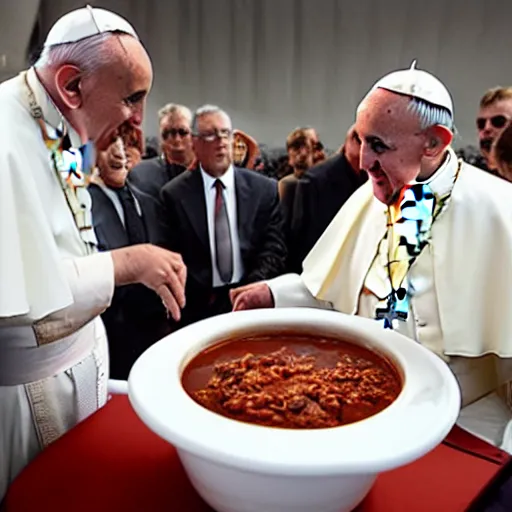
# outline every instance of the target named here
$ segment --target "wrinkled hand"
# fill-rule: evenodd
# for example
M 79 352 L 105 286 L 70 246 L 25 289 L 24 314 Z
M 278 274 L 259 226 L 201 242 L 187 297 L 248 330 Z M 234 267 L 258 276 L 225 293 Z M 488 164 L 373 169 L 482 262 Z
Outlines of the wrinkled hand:
M 175 321 L 179 321 L 181 317 L 181 310 L 185 305 L 185 287 L 187 271 L 181 255 L 150 244 L 141 244 L 112 251 L 114 263 L 116 286 L 134 283 L 141 283 L 153 290 L 159 295 L 164 305 Z
M 274 308 L 274 300 L 269 286 L 264 282 L 258 282 L 234 289 L 230 290 L 230 298 L 233 305 L 233 311 L 247 310 L 251 309 Z
M 179 321 L 181 317 L 181 310 L 185 305 L 185 287 L 187 272 L 186 267 L 180 254 L 172 252 L 162 248 L 148 244 L 145 248 L 147 250 L 141 270 L 140 275 L 140 282 L 155 291 L 160 297 L 164 305 L 175 321 Z

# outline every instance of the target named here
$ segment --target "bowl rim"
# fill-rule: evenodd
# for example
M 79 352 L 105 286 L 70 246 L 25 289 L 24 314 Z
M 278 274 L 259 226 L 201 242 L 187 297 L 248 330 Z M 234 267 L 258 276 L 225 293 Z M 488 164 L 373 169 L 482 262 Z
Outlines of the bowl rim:
M 180 449 L 210 460 L 245 470 L 279 474 L 297 475 L 380 472 L 411 462 L 425 454 L 442 441 L 456 421 L 460 407 L 460 389 L 454 376 L 443 360 L 418 343 L 394 331 L 385 330 L 375 321 L 334 311 L 305 308 L 280 308 L 229 313 L 201 321 L 176 331 L 147 349 L 136 362 L 129 376 L 129 398 L 136 412 L 145 424 L 157 434 Z M 334 428 L 305 430 L 266 427 L 237 421 L 212 412 L 195 402 L 186 392 L 181 383 L 181 373 L 188 362 L 205 347 L 228 337 L 254 332 L 261 324 L 284 329 L 295 329 L 352 339 L 365 340 L 363 344 L 391 357 L 403 374 L 403 390 L 390 406 L 373 416 L 359 422 Z

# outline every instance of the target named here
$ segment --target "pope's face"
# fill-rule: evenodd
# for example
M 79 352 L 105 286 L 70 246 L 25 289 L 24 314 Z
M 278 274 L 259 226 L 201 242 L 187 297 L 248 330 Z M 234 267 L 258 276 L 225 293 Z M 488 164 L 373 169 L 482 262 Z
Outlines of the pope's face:
M 361 140 L 360 157 L 360 167 L 367 172 L 371 181 L 375 197 L 384 204 L 393 204 L 402 188 L 407 184 L 415 180 L 420 172 L 424 148 L 428 137 L 421 129 L 419 121 L 416 116 L 407 110 L 410 99 L 382 89 L 377 89 L 368 95 L 358 110 L 355 126 L 355 130 Z
M 135 126 L 140 126 L 142 122 L 146 97 L 151 87 L 152 81 L 152 67 L 148 56 L 141 44 L 135 38 L 125 35 L 112 37 L 106 44 L 105 51 L 111 51 L 113 56 L 111 64 L 105 65 L 82 79 L 80 86 L 82 103 L 80 107 L 82 122 L 88 137 L 94 141 L 98 150 L 105 150 L 115 139 L 121 126 L 125 123 L 129 123 Z

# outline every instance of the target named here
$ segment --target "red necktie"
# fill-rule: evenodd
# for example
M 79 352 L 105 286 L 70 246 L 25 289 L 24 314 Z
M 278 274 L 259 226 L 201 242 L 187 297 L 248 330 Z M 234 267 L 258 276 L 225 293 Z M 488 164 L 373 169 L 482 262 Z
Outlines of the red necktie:
M 218 178 L 215 182 L 216 191 L 214 224 L 215 234 L 215 246 L 217 267 L 220 277 L 225 284 L 229 284 L 233 276 L 233 256 L 231 235 L 228 214 L 223 192 L 224 185 Z

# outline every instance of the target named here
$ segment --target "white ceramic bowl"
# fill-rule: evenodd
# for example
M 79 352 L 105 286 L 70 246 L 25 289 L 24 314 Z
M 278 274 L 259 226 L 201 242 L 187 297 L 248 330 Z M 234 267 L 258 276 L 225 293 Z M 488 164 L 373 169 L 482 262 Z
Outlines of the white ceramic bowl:
M 181 460 L 196 490 L 217 512 L 343 512 L 352 510 L 368 493 L 378 473 L 404 465 L 424 455 L 441 442 L 456 421 L 460 405 L 459 387 L 452 373 L 442 360 L 417 343 L 392 331 L 385 330 L 374 321 L 330 311 L 300 308 L 285 308 L 231 313 L 206 320 L 177 331 L 149 348 L 135 364 L 129 377 L 129 394 L 132 405 L 144 423 L 158 435 L 176 446 Z M 205 409 L 190 398 L 181 385 L 181 374 L 188 362 L 205 347 L 232 336 L 280 331 L 280 329 L 335 336 L 375 349 L 389 356 L 404 375 L 404 385 L 401 394 L 388 408 L 365 420 L 336 428 L 312 430 L 294 430 L 263 427 L 229 419 Z

